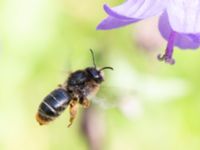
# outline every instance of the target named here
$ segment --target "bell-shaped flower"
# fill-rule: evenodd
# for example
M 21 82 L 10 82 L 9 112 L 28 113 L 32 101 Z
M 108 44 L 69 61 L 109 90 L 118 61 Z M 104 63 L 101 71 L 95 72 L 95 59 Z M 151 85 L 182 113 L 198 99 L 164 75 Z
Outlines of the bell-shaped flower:
M 174 65 L 175 61 L 172 56 L 173 54 L 174 45 L 182 49 L 197 49 L 200 45 L 200 0 L 128 0 L 121 5 L 111 8 L 105 4 L 104 7 L 105 12 L 108 14 L 108 17 L 101 22 L 97 27 L 98 30 L 108 30 L 121 27 L 150 17 L 160 15 L 159 21 L 159 25 L 158 26 L 161 34 L 168 42 L 164 55 L 158 55 L 158 59 L 165 62 Z

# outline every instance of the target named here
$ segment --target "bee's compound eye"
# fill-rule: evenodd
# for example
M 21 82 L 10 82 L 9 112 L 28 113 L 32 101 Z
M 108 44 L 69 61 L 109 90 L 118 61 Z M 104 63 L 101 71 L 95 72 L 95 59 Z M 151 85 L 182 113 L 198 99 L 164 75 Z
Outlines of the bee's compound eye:
M 94 77 L 95 78 L 99 78 L 101 76 L 99 74 L 95 74 Z
M 100 71 L 95 68 L 88 68 L 87 71 L 92 79 L 96 81 L 97 83 L 101 83 L 103 80 L 103 78 Z
M 100 73 L 95 69 L 93 68 L 92 68 L 88 69 L 88 71 L 89 75 L 93 78 L 98 78 Z

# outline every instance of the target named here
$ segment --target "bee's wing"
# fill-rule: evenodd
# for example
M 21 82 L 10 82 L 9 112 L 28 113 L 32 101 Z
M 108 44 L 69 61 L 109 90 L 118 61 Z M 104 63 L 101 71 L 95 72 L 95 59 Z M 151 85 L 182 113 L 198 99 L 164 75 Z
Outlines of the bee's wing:
M 127 94 L 130 98 L 130 96 L 135 97 L 137 93 L 134 89 L 127 89 L 114 86 L 105 86 L 105 85 L 100 87 L 100 90 L 95 97 L 92 98 L 91 101 L 99 106 L 104 109 L 109 109 L 118 107 L 119 108 L 121 104 L 122 101 L 124 101 L 124 97 L 127 97 Z
M 110 101 L 104 98 L 102 98 L 95 96 L 97 97 L 93 97 L 91 101 L 95 104 L 97 104 L 97 106 L 99 106 L 104 109 L 109 109 L 117 107 L 117 103 L 109 102 Z
M 104 109 L 109 109 L 118 107 L 120 102 L 121 96 L 119 91 L 118 93 L 119 89 L 120 88 L 108 86 L 101 86 L 99 91 L 96 96 L 95 96 L 89 99 L 93 102 L 91 103 L 93 103 L 100 107 Z

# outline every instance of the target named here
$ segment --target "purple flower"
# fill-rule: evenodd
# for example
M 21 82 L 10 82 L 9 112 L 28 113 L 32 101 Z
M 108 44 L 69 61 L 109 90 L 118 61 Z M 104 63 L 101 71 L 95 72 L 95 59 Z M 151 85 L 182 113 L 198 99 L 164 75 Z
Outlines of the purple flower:
M 98 30 L 108 30 L 121 27 L 153 16 L 160 15 L 159 24 L 159 28 L 160 32 L 164 38 L 168 41 L 167 47 L 164 55 L 158 55 L 158 59 L 165 62 L 173 65 L 176 61 L 172 58 L 174 45 L 182 49 L 197 49 L 200 45 L 200 0 L 128 0 L 121 5 L 111 8 L 105 4 L 104 9 L 109 16 L 100 23 L 97 27 Z

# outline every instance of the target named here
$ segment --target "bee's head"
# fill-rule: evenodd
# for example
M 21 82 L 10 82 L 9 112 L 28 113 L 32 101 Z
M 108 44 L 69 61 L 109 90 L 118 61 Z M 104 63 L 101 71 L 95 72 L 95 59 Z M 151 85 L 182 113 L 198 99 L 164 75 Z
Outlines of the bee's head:
M 86 71 L 91 79 L 98 83 L 101 83 L 104 79 L 103 80 L 103 76 L 101 72 L 102 71 L 100 71 L 93 67 L 89 67 L 85 69 L 87 70 Z
M 94 67 L 90 67 L 86 68 L 86 72 L 89 74 L 90 78 L 92 78 L 95 82 L 100 83 L 104 81 L 103 74 L 102 70 L 106 69 L 110 69 L 113 70 L 113 68 L 111 67 L 104 67 L 100 69 L 97 69 L 96 66 L 94 56 L 94 54 L 91 48 L 90 50 L 92 55 Z
M 89 67 L 85 69 L 87 70 L 86 71 L 91 79 L 93 79 L 95 82 L 100 83 L 104 81 L 103 74 L 102 70 L 106 69 L 110 69 L 113 70 L 113 68 L 111 67 L 104 67 L 100 69 L 99 70 L 94 67 Z

